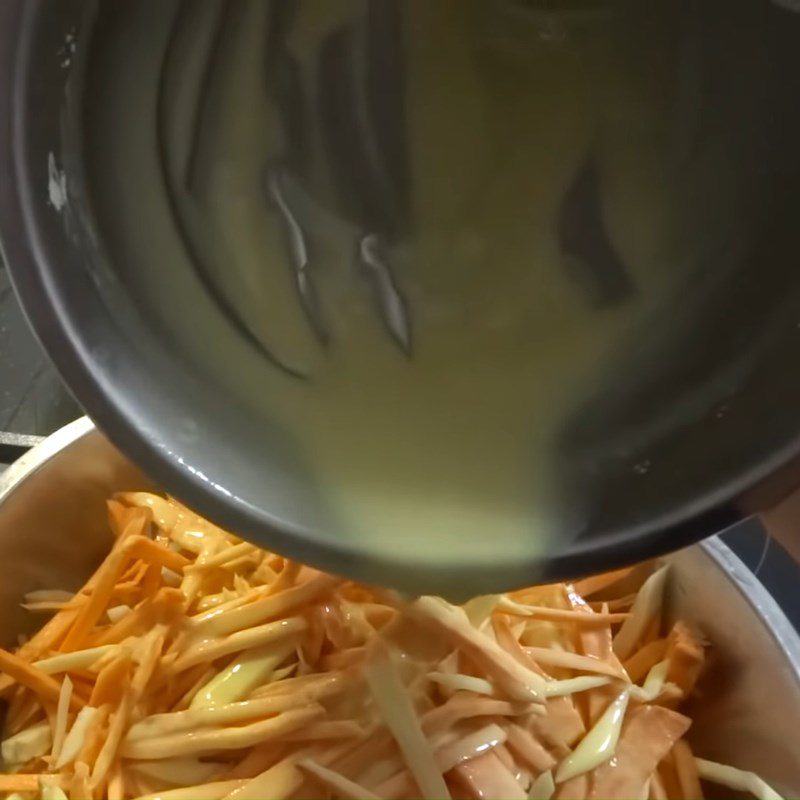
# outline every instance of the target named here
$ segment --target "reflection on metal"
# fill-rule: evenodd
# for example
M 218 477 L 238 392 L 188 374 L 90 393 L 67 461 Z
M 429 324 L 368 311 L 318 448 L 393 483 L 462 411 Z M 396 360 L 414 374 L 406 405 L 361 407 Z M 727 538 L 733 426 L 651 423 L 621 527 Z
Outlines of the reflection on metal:
M 393 339 L 401 348 L 406 355 L 411 355 L 412 346 L 411 327 L 405 301 L 396 284 L 390 268 L 383 257 L 380 240 L 376 234 L 368 234 L 360 240 L 358 250 L 359 263 L 365 270 L 373 286 L 376 300 L 382 320 Z
M 268 169 L 266 175 L 266 189 L 268 196 L 280 215 L 286 235 L 288 254 L 301 304 L 315 334 L 324 345 L 328 342 L 329 336 L 323 321 L 318 295 L 312 280 L 309 267 L 309 255 L 306 236 L 296 216 L 287 203 L 282 180 L 283 170 L 282 166 L 275 166 Z

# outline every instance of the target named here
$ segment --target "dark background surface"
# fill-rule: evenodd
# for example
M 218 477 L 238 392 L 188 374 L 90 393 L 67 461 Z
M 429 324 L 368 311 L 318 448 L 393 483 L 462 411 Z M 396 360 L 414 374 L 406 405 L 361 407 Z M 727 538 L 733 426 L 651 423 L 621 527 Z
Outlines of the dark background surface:
M 82 414 L 81 409 L 64 387 L 59 377 L 32 334 L 14 294 L 5 267 L 0 260 L 0 471 L 43 437 Z M 769 539 L 761 525 L 755 521 L 746 521 L 724 533 L 723 538 L 767 587 L 792 621 L 800 631 L 800 568 L 775 541 Z

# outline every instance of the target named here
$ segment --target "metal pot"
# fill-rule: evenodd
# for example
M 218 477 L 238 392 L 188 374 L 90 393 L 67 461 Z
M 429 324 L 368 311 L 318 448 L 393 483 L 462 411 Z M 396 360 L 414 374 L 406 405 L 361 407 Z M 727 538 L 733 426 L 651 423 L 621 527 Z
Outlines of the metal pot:
M 690 712 L 695 720 L 691 733 L 693 745 L 702 756 L 758 772 L 788 797 L 800 796 L 800 759 L 797 754 L 796 724 L 800 716 L 800 638 L 772 598 L 738 558 L 715 537 L 671 556 L 670 612 L 697 624 L 714 645 L 710 671 L 702 685 L 702 694 Z M 77 590 L 101 559 L 111 543 L 106 521 L 105 499 L 116 490 L 153 489 L 152 483 L 110 444 L 86 418 L 60 429 L 11 467 L 0 479 L 0 563 L 4 568 L 0 585 L 0 644 L 11 647 L 17 635 L 31 629 L 35 620 L 18 606 L 25 592 L 47 588 Z
M 557 539 L 557 547 L 546 564 L 496 557 L 491 564 L 457 563 L 434 569 L 409 548 L 402 563 L 363 555 L 357 543 L 341 536 L 277 426 L 246 412 L 228 390 L 158 335 L 126 292 L 107 232 L 99 225 L 84 176 L 92 156 L 72 115 L 80 104 L 80 51 L 73 53 L 86 13 L 117 6 L 76 0 L 5 0 L 0 6 L 0 118 L 11 122 L 0 127 L 0 236 L 14 283 L 35 330 L 79 401 L 122 450 L 181 499 L 217 521 L 286 554 L 371 581 L 406 581 L 406 588 L 468 585 L 488 591 L 523 581 L 537 567 L 543 579 L 569 576 L 667 552 L 718 531 L 752 510 L 744 493 L 759 485 L 763 502 L 788 487 L 783 470 L 800 453 L 800 373 L 792 367 L 800 351 L 800 287 L 797 280 L 796 196 L 800 173 L 796 142 L 800 136 L 800 48 L 800 17 L 791 3 L 737 3 L 735 15 L 726 0 L 686 5 L 686 23 L 700 39 L 689 41 L 678 125 L 688 113 L 710 116 L 715 127 L 743 136 L 759 156 L 746 163 L 760 189 L 750 198 L 762 222 L 743 261 L 707 268 L 713 279 L 691 288 L 663 312 L 660 328 L 667 338 L 633 341 L 636 358 L 609 375 L 609 390 L 590 400 L 563 433 L 563 497 L 573 504 L 579 521 Z M 744 60 L 731 44 L 746 27 L 740 13 L 758 15 L 759 38 Z M 625 13 L 650 14 L 650 6 L 619 0 Z M 496 4 L 540 13 L 553 3 Z M 693 391 L 700 385 L 713 387 L 713 403 Z M 671 422 L 675 409 L 686 411 L 679 426 Z M 648 378 L 629 386 L 632 375 Z

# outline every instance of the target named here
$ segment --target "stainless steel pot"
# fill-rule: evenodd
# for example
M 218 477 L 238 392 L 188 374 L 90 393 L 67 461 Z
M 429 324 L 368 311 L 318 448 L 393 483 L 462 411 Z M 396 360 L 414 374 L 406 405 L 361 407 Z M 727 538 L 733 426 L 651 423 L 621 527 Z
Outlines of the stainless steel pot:
M 696 122 L 700 131 L 721 131 L 732 149 L 724 161 L 750 173 L 760 188 L 751 194 L 753 239 L 743 260 L 714 249 L 675 304 L 665 307 L 656 331 L 646 330 L 630 342 L 637 359 L 607 373 L 608 389 L 588 404 L 564 433 L 563 495 L 576 513 L 546 565 L 498 556 L 490 563 L 452 563 L 436 570 L 409 547 L 402 564 L 378 557 L 365 558 L 358 544 L 345 538 L 277 423 L 247 413 L 215 371 L 194 365 L 169 337 L 158 338 L 158 321 L 126 293 L 125 275 L 136 274 L 136 263 L 125 271 L 117 240 L 100 222 L 102 209 L 85 177 L 93 169 L 112 176 L 126 192 L 124 177 L 98 163 L 89 134 L 93 131 L 80 114 L 82 49 L 72 52 L 87 15 L 135 8 L 194 7 L 184 3 L 100 3 L 87 0 L 4 0 L 0 5 L 0 120 L 0 220 L 3 251 L 29 318 L 77 398 L 120 448 L 163 484 L 206 515 L 284 553 L 374 581 L 389 581 L 400 572 L 412 588 L 483 582 L 485 591 L 523 580 L 539 565 L 545 578 L 568 576 L 680 548 L 734 522 L 742 513 L 743 492 L 780 472 L 800 451 L 800 373 L 792 368 L 799 350 L 800 286 L 797 276 L 796 196 L 800 173 L 798 130 L 800 15 L 789 1 L 660 3 L 662 8 L 679 8 L 689 34 L 676 77 L 674 110 L 670 113 L 683 171 L 692 174 L 717 167 L 706 159 L 703 135 L 683 141 Z M 608 4 L 658 27 L 651 4 L 617 0 Z M 155 138 L 154 120 L 143 117 L 134 124 Z M 558 3 L 482 4 L 548 9 Z M 647 37 L 623 41 L 647 52 Z M 680 408 L 686 411 L 679 426 L 670 422 Z M 711 399 L 694 389 L 715 386 Z M 399 6 L 391 2 L 369 4 L 383 10 Z
M 775 602 L 737 557 L 716 538 L 679 552 L 668 559 L 671 564 L 670 611 L 697 623 L 714 645 L 714 655 L 699 698 L 691 712 L 695 720 L 692 732 L 694 746 L 703 756 L 754 770 L 789 797 L 800 797 L 800 752 L 797 742 L 797 723 L 800 718 L 800 638 Z M 18 606 L 24 592 L 45 588 L 76 589 L 101 559 L 110 542 L 104 500 L 116 490 L 152 488 L 152 483 L 108 442 L 87 419 L 81 419 L 57 432 L 11 467 L 0 479 L 0 639 L 5 647 L 14 643 L 16 635 L 30 629 L 34 621 Z

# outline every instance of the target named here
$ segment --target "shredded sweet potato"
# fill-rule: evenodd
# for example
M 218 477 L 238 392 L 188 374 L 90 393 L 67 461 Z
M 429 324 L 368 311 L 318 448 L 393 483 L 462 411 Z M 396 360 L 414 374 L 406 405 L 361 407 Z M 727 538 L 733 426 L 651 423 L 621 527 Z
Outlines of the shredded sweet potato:
M 52 609 L 55 615 L 15 653 L 0 651 L 0 691 L 10 701 L 2 743 L 7 774 L 0 774 L 0 793 L 15 793 L 24 800 L 240 800 L 338 798 L 353 800 L 459 799 L 700 798 L 702 775 L 734 787 L 753 786 L 760 798 L 775 798 L 755 776 L 696 759 L 683 737 L 690 720 L 671 709 L 694 690 L 705 663 L 705 641 L 685 622 L 665 626 L 661 599 L 667 571 L 640 568 L 477 599 L 461 607 L 430 596 L 407 601 L 388 590 L 359 586 L 263 551 L 206 522 L 170 498 L 139 492 L 120 494 L 107 504 L 113 545 L 106 560 L 75 596 L 48 590 L 21 599 L 39 612 Z

